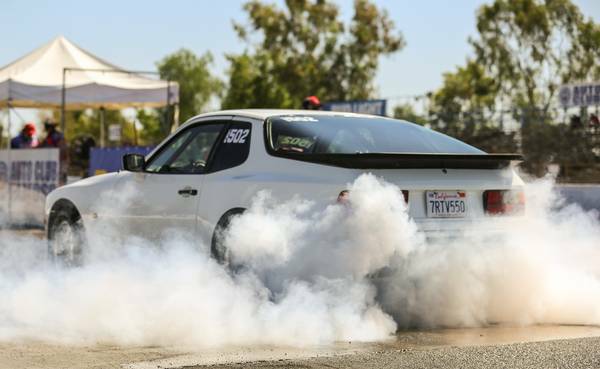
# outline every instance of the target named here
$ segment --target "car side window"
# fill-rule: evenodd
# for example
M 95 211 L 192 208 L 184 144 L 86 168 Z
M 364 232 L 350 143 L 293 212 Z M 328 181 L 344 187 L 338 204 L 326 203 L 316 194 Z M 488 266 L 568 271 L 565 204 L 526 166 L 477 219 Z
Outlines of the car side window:
M 222 139 L 218 144 L 210 170 L 212 172 L 220 171 L 238 166 L 244 163 L 247 159 L 249 155 L 251 140 L 251 123 L 245 122 L 233 121 L 230 124 Z
M 169 144 L 166 149 L 147 165 L 145 170 L 149 172 L 171 174 L 193 174 L 204 173 L 211 151 L 223 128 L 223 124 L 207 124 L 194 127 L 184 132 Z
M 181 133 L 174 139 L 146 165 L 145 171 L 150 172 L 159 172 L 160 170 L 173 156 L 185 143 L 190 137 L 193 132 L 193 129 L 188 129 Z

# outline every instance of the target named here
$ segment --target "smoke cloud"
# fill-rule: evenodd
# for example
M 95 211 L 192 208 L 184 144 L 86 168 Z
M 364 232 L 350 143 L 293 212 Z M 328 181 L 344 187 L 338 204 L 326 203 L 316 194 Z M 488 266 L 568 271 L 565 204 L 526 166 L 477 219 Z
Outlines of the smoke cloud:
M 45 242 L 33 237 L 2 235 L 0 246 L 0 340 L 34 339 L 57 343 L 80 344 L 106 343 L 126 345 L 157 345 L 195 348 L 263 344 L 303 346 L 341 341 L 372 341 L 390 338 L 398 328 L 484 326 L 491 323 L 530 324 L 547 323 L 600 324 L 600 224 L 597 213 L 584 211 L 575 205 L 564 205 L 548 180 L 527 184 L 527 213 L 517 219 L 488 218 L 448 238 L 427 239 L 409 217 L 400 189 L 372 175 L 362 175 L 350 186 L 350 202 L 323 207 L 299 197 L 283 202 L 265 191 L 258 194 L 249 210 L 234 219 L 224 241 L 235 263 L 245 266 L 232 272 L 210 258 L 208 245 L 198 245 L 198 240 L 178 232 L 168 232 L 151 242 L 135 237 L 125 237 L 117 224 L 89 231 L 90 249 L 83 267 L 62 268 L 47 260 Z M 131 201 L 133 192 L 125 189 L 102 196 L 97 212 L 117 211 Z

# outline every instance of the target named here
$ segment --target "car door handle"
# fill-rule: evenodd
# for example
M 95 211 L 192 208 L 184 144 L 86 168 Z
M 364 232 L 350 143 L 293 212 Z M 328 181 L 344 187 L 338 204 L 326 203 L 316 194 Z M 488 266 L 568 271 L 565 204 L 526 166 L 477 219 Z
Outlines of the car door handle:
M 185 187 L 182 189 L 178 190 L 178 194 L 184 197 L 195 196 L 199 193 L 198 192 L 197 190 L 190 187 Z

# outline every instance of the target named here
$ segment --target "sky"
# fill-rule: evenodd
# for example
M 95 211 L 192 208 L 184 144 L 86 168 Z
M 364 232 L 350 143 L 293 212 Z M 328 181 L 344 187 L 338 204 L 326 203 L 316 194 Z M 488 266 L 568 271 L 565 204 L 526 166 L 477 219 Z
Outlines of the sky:
M 123 68 L 131 70 L 155 70 L 156 62 L 166 55 L 182 48 L 187 48 L 199 54 L 210 51 L 216 59 L 212 70 L 224 78 L 227 67 L 224 54 L 242 52 L 247 45 L 237 39 L 232 26 L 232 19 L 242 23 L 247 19 L 242 8 L 243 0 L 171 0 L 167 2 L 152 0 L 36 0 L 3 0 L 0 16 L 0 67 L 62 34 L 74 43 L 96 55 Z M 456 66 L 463 64 L 471 49 L 467 41 L 469 36 L 475 35 L 475 15 L 477 8 L 487 1 L 480 0 L 432 0 L 428 1 L 374 0 L 379 7 L 387 9 L 396 26 L 403 34 L 407 44 L 403 50 L 389 57 L 382 57 L 376 81 L 379 98 L 388 98 L 392 104 L 404 101 L 408 96 L 421 95 L 440 87 L 443 73 L 454 70 Z M 586 16 L 600 23 L 600 0 L 573 0 Z M 352 0 L 338 0 L 344 19 L 352 16 Z

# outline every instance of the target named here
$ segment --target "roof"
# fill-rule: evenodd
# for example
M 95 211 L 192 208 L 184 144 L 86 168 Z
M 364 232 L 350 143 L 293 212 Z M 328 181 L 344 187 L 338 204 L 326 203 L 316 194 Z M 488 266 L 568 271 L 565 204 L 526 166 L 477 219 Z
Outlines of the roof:
M 70 108 L 78 107 L 99 106 L 111 107 L 126 106 L 130 103 L 141 106 L 158 106 L 165 105 L 167 90 L 178 92 L 177 83 L 164 81 L 142 74 L 129 72 L 96 56 L 74 44 L 62 36 L 60 36 L 0 69 L 0 102 L 11 99 L 11 106 L 34 107 L 54 107 L 61 104 L 61 92 L 63 84 L 63 72 L 66 68 L 64 83 L 67 89 L 67 102 Z M 178 93 L 171 96 L 171 102 L 178 100 Z
M 225 110 L 212 112 L 201 114 L 190 119 L 190 120 L 198 118 L 227 115 L 240 116 L 259 119 L 263 120 L 273 116 L 288 115 L 311 115 L 334 116 L 342 115 L 346 116 L 378 118 L 384 118 L 386 117 L 345 112 L 314 110 L 288 109 L 237 109 L 235 110 Z

